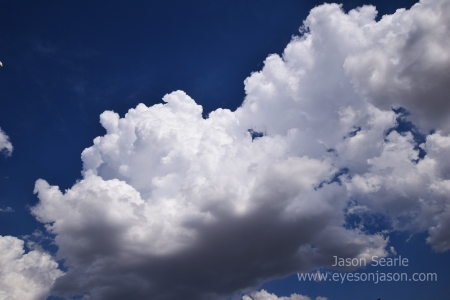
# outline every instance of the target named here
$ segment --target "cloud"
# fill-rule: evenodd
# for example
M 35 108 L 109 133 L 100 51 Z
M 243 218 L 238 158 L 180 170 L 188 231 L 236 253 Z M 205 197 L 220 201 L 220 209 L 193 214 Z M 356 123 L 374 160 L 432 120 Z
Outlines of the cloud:
M 308 269 L 331 259 L 334 253 L 351 256 L 385 255 L 386 239 L 379 235 L 366 235 L 358 230 L 347 230 L 340 225 L 344 222 L 345 187 L 334 184 L 325 185 L 317 192 L 316 187 L 333 176 L 336 171 L 328 159 L 321 160 L 287 155 L 289 140 L 280 136 L 267 136 L 253 140 L 247 130 L 243 130 L 234 114 L 227 110 L 214 111 L 206 120 L 201 117 L 201 108 L 183 92 L 175 92 L 164 97 L 166 104 L 149 107 L 140 105 L 121 119 L 113 112 L 104 112 L 99 119 L 108 132 L 105 136 L 96 138 L 93 146 L 83 152 L 84 178 L 64 193 L 42 180 L 37 180 L 35 190 L 41 202 L 32 210 L 40 222 L 49 224 L 47 228 L 56 236 L 55 241 L 59 248 L 58 256 L 67 260 L 71 270 L 55 284 L 55 291 L 62 295 L 90 290 L 94 299 L 119 299 L 125 295 L 134 299 L 146 299 L 150 295 L 158 300 L 180 297 L 195 299 L 225 296 L 241 288 L 257 284 L 275 274 L 288 274 L 300 269 Z
M 376 9 L 368 5 L 345 14 L 339 5 L 327 4 L 314 8 L 304 23 L 303 36 L 293 38 L 281 56 L 269 55 L 261 71 L 253 73 L 245 80 L 246 99 L 236 111 L 219 109 L 210 113 L 207 119 L 202 118 L 202 107 L 180 90 L 163 97 L 164 103 L 150 107 L 140 104 L 122 117 L 111 111 L 104 112 L 99 119 L 107 134 L 94 139 L 93 145 L 82 152 L 83 178 L 64 193 L 40 178 L 34 187 L 40 202 L 31 211 L 55 237 L 59 258 L 65 260 L 69 271 L 55 282 L 53 292 L 60 296 L 85 295 L 85 299 L 219 299 L 241 289 L 257 286 L 265 280 L 332 264 L 333 256 L 356 257 L 387 256 L 388 238 L 383 232 L 368 233 L 363 223 L 357 229 L 346 225 L 348 214 L 385 214 L 394 230 L 430 231 L 428 241 L 438 251 L 448 251 L 450 166 L 448 162 L 450 146 L 447 121 L 439 116 L 450 108 L 441 96 L 448 86 L 438 69 L 447 63 L 445 48 L 449 34 L 445 1 L 436 0 L 423 2 L 375 22 Z M 422 132 L 435 128 L 420 146 L 411 132 L 398 132 L 400 114 L 391 108 L 401 106 L 412 112 L 410 118 Z M 416 43 L 417 38 L 433 45 L 432 50 Z M 391 38 L 400 42 L 393 46 L 383 41 Z M 431 108 L 421 109 L 425 101 L 432 103 Z M 425 16 L 431 17 L 433 26 L 428 26 Z M 259 138 L 252 135 L 249 130 L 262 133 Z M 437 58 L 432 58 L 427 51 L 435 51 Z M 427 154 L 420 157 L 419 148 Z
M 450 134 L 450 122 L 448 118 L 450 107 L 448 99 L 450 76 L 448 70 L 450 66 L 450 54 L 447 50 L 450 46 L 449 26 L 450 22 L 450 4 L 446 1 L 425 0 L 416 4 L 409 10 L 400 9 L 393 15 L 385 16 L 376 24 L 372 22 L 362 27 L 364 38 L 360 41 L 363 45 L 357 50 L 349 55 L 344 62 L 344 68 L 351 77 L 358 91 L 378 107 L 388 109 L 394 105 L 404 107 L 412 113 L 411 119 L 418 123 L 426 131 L 438 128 L 442 129 L 446 134 Z
M 3 209 L 1 208 L 0 207 L 0 212 L 14 212 L 14 208 L 13 210 L 11 207 L 7 207 Z
M 23 241 L 11 236 L 0 236 L 0 299 L 16 300 L 38 300 L 46 298 L 54 281 L 63 274 L 58 268 L 58 264 L 48 254 L 37 251 L 31 251 L 25 254 Z
M 269 293 L 263 289 L 262 291 L 252 293 L 251 296 L 246 295 L 242 297 L 242 300 L 311 300 L 311 298 L 306 296 L 304 296 L 297 294 L 293 294 L 289 297 L 278 297 L 274 294 Z M 316 297 L 316 300 L 328 300 L 327 298 L 318 296 L 320 297 Z
M 13 147 L 9 140 L 9 138 L 0 128 L 0 151 L 2 151 L 6 156 L 10 156 L 13 150 Z

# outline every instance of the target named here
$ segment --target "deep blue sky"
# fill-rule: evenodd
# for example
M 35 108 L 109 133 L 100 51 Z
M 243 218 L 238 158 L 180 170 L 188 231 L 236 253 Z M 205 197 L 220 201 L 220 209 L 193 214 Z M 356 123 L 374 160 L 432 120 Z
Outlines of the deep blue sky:
M 141 102 L 149 106 L 158 102 L 167 93 L 181 89 L 203 106 L 205 114 L 219 107 L 234 109 L 240 105 L 244 97 L 244 80 L 251 72 L 260 70 L 264 60 L 270 53 L 281 53 L 313 7 L 323 1 L 274 0 L 270 1 L 208 1 L 204 0 L 188 1 L 23 1 L 1 0 L 0 5 L 0 60 L 5 66 L 0 72 L 0 126 L 9 136 L 14 147 L 13 155 L 8 158 L 0 157 L 0 208 L 13 207 L 14 213 L 0 213 L 0 235 L 23 236 L 43 227 L 29 214 L 29 207 L 37 204 L 37 197 L 33 193 L 34 183 L 39 177 L 66 190 L 80 178 L 82 150 L 92 144 L 92 139 L 105 133 L 98 121 L 100 113 L 106 110 L 113 110 L 123 116 L 126 111 Z M 377 299 L 398 299 L 406 295 L 414 299 L 449 299 L 450 291 L 444 284 L 450 279 L 450 271 L 444 269 L 450 263 L 449 254 L 434 254 L 422 237 L 413 238 L 400 254 L 408 255 L 419 270 L 429 272 L 439 270 L 439 283 L 415 285 L 407 284 L 365 285 L 299 284 L 295 277 L 266 284 L 267 289 L 282 296 L 295 292 L 311 296 L 324 295 L 332 300 L 347 299 Z M 343 2 L 345 11 L 366 4 L 375 4 L 380 14 L 393 13 L 397 8 L 409 8 L 415 1 L 406 0 L 386 1 L 355 1 Z M 401 250 L 405 236 L 394 237 L 394 245 Z

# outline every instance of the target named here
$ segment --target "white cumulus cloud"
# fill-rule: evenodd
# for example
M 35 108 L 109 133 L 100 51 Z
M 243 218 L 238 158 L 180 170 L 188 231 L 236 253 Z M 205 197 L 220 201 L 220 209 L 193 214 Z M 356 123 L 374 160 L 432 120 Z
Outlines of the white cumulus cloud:
M 35 190 L 41 202 L 32 210 L 40 222 L 48 223 L 47 229 L 55 235 L 60 257 L 65 258 L 72 269 L 56 283 L 55 290 L 64 293 L 79 293 L 84 290 L 90 290 L 94 298 L 119 299 L 121 294 L 132 295 L 133 299 L 145 299 L 149 294 L 162 299 L 183 295 L 188 298 L 214 297 L 228 294 L 240 288 L 255 284 L 276 273 L 285 274 L 300 269 L 306 269 L 330 260 L 335 252 L 350 256 L 385 255 L 386 239 L 380 235 L 367 235 L 357 229 L 346 229 L 342 227 L 346 202 L 345 187 L 328 183 L 317 191 L 318 186 L 332 177 L 336 171 L 329 158 L 318 159 L 288 154 L 291 142 L 287 136 L 266 136 L 252 141 L 250 134 L 240 124 L 234 113 L 228 110 L 214 111 L 207 120 L 201 117 L 201 107 L 180 90 L 164 97 L 165 104 L 148 107 L 141 104 L 122 118 L 110 111 L 101 114 L 101 122 L 107 131 L 106 136 L 95 138 L 94 145 L 83 152 L 84 178 L 64 193 L 44 180 L 37 180 Z M 243 275 L 241 268 L 248 270 Z
M 58 268 L 58 264 L 48 254 L 35 250 L 29 252 L 25 254 L 23 241 L 17 238 L 10 236 L 0 236 L 0 299 L 11 300 L 40 300 L 45 299 L 49 295 L 50 289 L 54 281 L 63 274 Z
M 429 0 L 375 22 L 376 11 L 373 6 L 366 6 L 344 13 L 338 4 L 327 4 L 314 8 L 304 23 L 302 36 L 293 38 L 281 55 L 269 55 L 261 71 L 252 74 L 245 82 L 246 99 L 236 111 L 219 109 L 210 113 L 207 119 L 202 118 L 202 107 L 180 90 L 164 96 L 164 103 L 150 107 L 140 104 L 122 117 L 111 111 L 104 112 L 99 118 L 107 134 L 94 139 L 93 145 L 82 152 L 83 178 L 64 193 L 40 178 L 34 187 L 40 202 L 31 211 L 55 237 L 59 258 L 65 259 L 69 271 L 55 282 L 54 293 L 64 296 L 89 293 L 86 299 L 218 299 L 244 288 L 257 286 L 266 279 L 288 275 L 294 272 L 332 264 L 334 257 L 367 257 L 388 255 L 388 238 L 382 233 L 366 233 L 363 224 L 355 229 L 345 225 L 347 214 L 386 214 L 394 230 L 430 231 L 428 241 L 438 251 L 449 250 L 450 166 L 448 160 L 450 151 L 448 115 L 450 107 L 445 97 L 449 85 L 447 47 L 449 33 L 448 2 L 443 0 Z M 400 107 L 411 112 L 409 118 L 426 137 L 421 145 L 411 132 L 396 131 L 402 113 L 395 109 Z M 248 129 L 263 133 L 263 137 L 253 138 Z

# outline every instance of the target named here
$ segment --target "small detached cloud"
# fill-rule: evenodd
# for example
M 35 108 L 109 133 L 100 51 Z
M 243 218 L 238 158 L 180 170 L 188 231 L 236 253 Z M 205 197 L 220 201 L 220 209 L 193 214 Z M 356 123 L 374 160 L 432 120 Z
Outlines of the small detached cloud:
M 0 208 L 0 212 L 14 212 L 14 209 L 10 208 L 12 207 L 7 207 L 5 208 Z
M 17 300 L 39 300 L 46 299 L 50 292 L 51 287 L 55 280 L 64 274 L 58 268 L 58 264 L 54 261 L 50 255 L 36 250 L 25 253 L 23 240 L 10 236 L 0 236 L 0 299 Z
M 0 129 L 0 152 L 3 152 L 6 156 L 10 156 L 13 150 L 13 147 L 9 140 L 9 138 L 5 133 L 5 132 Z
M 449 70 L 450 6 L 446 0 L 424 0 L 407 10 L 401 9 L 377 22 L 375 6 L 364 6 L 346 13 L 336 4 L 325 4 L 312 9 L 302 28 L 303 36 L 293 38 L 281 55 L 269 55 L 261 71 L 253 73 L 245 81 L 246 101 L 235 111 L 221 109 L 211 112 L 206 120 L 202 116 L 202 107 L 181 90 L 164 96 L 164 103 L 148 107 L 141 103 L 122 117 L 109 110 L 100 115 L 100 121 L 107 134 L 95 138 L 92 146 L 82 151 L 83 178 L 64 192 L 42 179 L 36 180 L 35 191 L 40 201 L 31 211 L 55 238 L 59 258 L 65 260 L 68 272 L 56 280 L 53 293 L 60 296 L 86 295 L 84 299 L 222 299 L 242 289 L 258 286 L 266 280 L 320 267 L 331 266 L 334 256 L 364 258 L 389 255 L 388 231 L 402 230 L 413 232 L 429 231 L 428 242 L 438 251 L 450 250 L 450 122 L 442 115 L 450 115 L 447 97 L 450 84 Z M 411 131 L 399 132 L 400 107 L 409 111 L 411 120 L 426 138 L 419 144 Z M 389 230 L 377 232 L 369 232 L 364 227 L 364 217 L 381 213 L 389 222 Z M 362 221 L 356 229 L 345 223 L 350 214 L 361 215 Z M 257 299 L 278 299 L 264 291 L 245 297 Z M 294 294 L 290 299 L 308 299 Z M 265 133 L 256 137 L 253 133 Z

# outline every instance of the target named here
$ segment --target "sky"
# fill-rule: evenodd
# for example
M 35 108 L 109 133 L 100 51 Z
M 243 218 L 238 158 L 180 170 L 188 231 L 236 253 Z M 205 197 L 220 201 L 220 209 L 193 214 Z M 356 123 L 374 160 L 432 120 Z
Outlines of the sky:
M 450 258 L 450 53 L 450 2 L 444 0 L 346 1 L 337 4 L 314 1 L 110 1 L 0 1 L 0 160 L 0 299 L 16 300 L 59 299 L 107 300 L 124 299 L 341 300 L 374 299 L 449 300 Z M 369 274 L 406 274 L 407 279 L 375 282 L 361 279 Z M 407 265 L 372 266 L 379 259 L 391 260 L 407 258 Z M 338 280 L 301 280 L 301 275 L 336 275 Z M 437 280 L 413 281 L 413 275 L 436 275 Z M 339 258 L 360 264 L 337 265 Z

